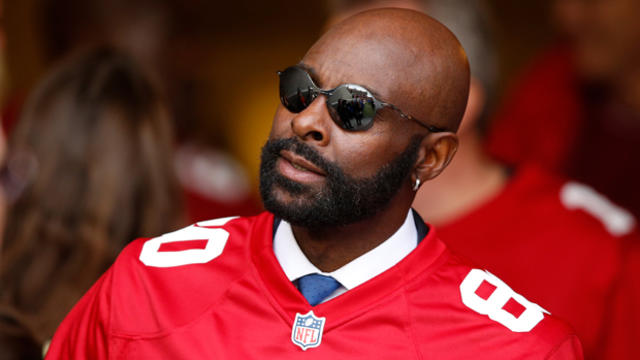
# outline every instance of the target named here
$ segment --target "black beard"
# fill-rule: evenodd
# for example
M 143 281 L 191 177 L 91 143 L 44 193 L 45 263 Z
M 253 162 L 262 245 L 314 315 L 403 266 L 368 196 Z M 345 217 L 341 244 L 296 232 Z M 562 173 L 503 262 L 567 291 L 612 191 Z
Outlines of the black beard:
M 338 165 L 323 158 L 315 149 L 294 137 L 286 139 L 268 140 L 262 149 L 260 172 L 260 192 L 265 208 L 272 213 L 294 225 L 313 229 L 342 226 L 358 222 L 372 217 L 387 207 L 392 199 L 409 177 L 412 168 L 417 158 L 420 137 L 415 137 L 403 152 L 389 163 L 385 165 L 374 175 L 367 178 L 359 179 L 347 176 Z M 293 181 L 279 173 L 275 167 L 281 150 L 289 150 L 307 159 L 326 173 L 326 184 L 318 191 L 307 185 Z M 288 203 L 281 202 L 275 197 L 275 186 L 299 198 Z

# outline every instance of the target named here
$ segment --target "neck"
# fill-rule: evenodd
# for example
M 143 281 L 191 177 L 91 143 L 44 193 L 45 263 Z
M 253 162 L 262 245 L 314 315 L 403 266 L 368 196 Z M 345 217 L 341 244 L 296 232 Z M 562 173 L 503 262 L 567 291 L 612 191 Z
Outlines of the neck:
M 505 167 L 485 155 L 482 146 L 482 142 L 478 133 L 468 129 L 468 134 L 462 134 L 459 149 L 452 163 L 436 178 L 424 184 L 418 193 L 413 205 L 423 218 L 432 224 L 439 225 L 450 223 L 496 195 L 503 189 L 507 179 L 507 175 Z
M 396 232 L 405 221 L 413 195 L 409 189 L 402 189 L 400 193 L 385 210 L 366 220 L 344 226 L 318 229 L 313 229 L 291 225 L 297 242 L 303 252 L 310 262 L 323 272 L 331 272 L 336 270 L 376 247 Z

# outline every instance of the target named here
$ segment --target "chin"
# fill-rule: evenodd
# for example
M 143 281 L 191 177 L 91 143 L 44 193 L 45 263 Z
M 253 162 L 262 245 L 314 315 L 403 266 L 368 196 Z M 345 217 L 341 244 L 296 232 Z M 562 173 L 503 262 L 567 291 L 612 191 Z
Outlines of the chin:
M 273 201 L 278 203 L 282 206 L 301 206 L 310 205 L 313 201 L 314 196 L 310 194 L 294 194 L 276 185 L 272 190 L 269 198 Z M 265 201 L 264 197 L 262 201 Z

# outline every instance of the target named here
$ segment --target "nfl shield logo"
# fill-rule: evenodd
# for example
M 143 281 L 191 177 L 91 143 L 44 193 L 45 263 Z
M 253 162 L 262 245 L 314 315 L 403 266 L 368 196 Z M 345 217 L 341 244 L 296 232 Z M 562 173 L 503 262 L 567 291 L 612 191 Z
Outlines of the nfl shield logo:
M 321 343 L 324 325 L 326 318 L 322 317 L 323 318 L 316 317 L 312 310 L 304 315 L 297 313 L 293 325 L 291 339 L 294 344 L 299 346 L 304 350 L 314 347 L 318 347 Z

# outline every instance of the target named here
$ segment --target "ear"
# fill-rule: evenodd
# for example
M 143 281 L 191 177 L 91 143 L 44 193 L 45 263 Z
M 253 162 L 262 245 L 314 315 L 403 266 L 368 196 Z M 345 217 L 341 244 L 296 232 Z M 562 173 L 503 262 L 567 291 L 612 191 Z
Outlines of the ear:
M 414 173 L 412 175 L 412 182 L 415 182 L 417 178 L 423 183 L 436 177 L 446 168 L 453 158 L 458 148 L 458 138 L 456 134 L 452 132 L 439 132 L 435 133 L 431 133 L 424 137 L 420 145 L 420 147 Z

